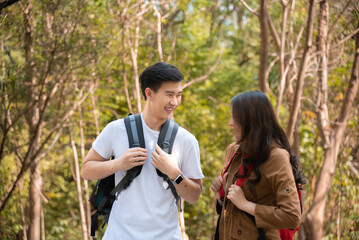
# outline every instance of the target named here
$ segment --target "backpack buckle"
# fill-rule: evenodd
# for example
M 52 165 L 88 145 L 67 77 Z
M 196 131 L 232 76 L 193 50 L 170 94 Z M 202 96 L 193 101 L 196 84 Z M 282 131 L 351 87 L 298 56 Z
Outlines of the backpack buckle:
M 162 150 L 167 153 L 169 152 L 170 142 L 169 142 L 165 140 L 162 145 Z

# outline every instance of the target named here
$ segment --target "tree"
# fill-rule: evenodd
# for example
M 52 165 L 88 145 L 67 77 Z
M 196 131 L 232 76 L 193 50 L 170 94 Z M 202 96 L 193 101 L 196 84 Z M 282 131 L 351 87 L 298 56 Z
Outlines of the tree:
M 327 76 L 327 61 L 328 41 L 327 37 L 328 29 L 328 2 L 323 0 L 320 4 L 319 29 L 318 39 L 320 55 L 320 62 L 319 81 L 317 98 L 318 108 L 318 122 L 320 133 L 324 142 L 324 161 L 316 185 L 312 204 L 305 216 L 305 227 L 306 235 L 311 239 L 322 239 L 322 234 L 324 209 L 327 200 L 328 192 L 332 183 L 335 169 L 340 147 L 342 145 L 344 133 L 353 103 L 357 95 L 359 82 L 359 33 L 355 35 L 356 44 L 352 72 L 347 90 L 340 111 L 338 118 L 334 122 L 333 126 L 329 125 L 330 120 L 327 113 Z
M 32 0 L 23 4 L 19 3 L 23 14 L 23 27 L 25 34 L 23 40 L 23 49 L 19 48 L 15 50 L 21 56 L 13 60 L 13 65 L 8 66 L 10 76 L 5 83 L 5 96 L 9 97 L 7 103 L 7 116 L 3 121 L 3 130 L 8 131 L 9 127 L 16 128 L 28 125 L 20 131 L 13 131 L 12 135 L 2 140 L 4 147 L 10 141 L 9 137 L 21 140 L 16 143 L 16 154 L 21 163 L 21 168 L 0 200 L 0 211 L 3 211 L 9 199 L 12 195 L 18 183 L 25 177 L 28 170 L 30 170 L 30 187 L 27 210 L 28 239 L 40 239 L 40 223 L 41 203 L 43 196 L 40 162 L 54 146 L 59 137 L 55 132 L 59 133 L 66 124 L 66 120 L 71 116 L 76 108 L 86 97 L 93 87 L 84 81 L 78 87 L 78 92 L 71 92 L 72 84 L 68 75 L 77 68 L 79 63 L 70 52 L 71 46 L 75 47 L 76 43 L 73 39 L 78 32 L 76 28 L 79 15 L 67 21 L 62 22 L 63 28 L 58 29 L 60 23 L 55 22 L 62 17 L 68 18 L 63 8 L 58 16 L 59 5 L 47 5 L 46 9 L 38 5 L 37 11 L 43 11 L 41 17 L 35 13 Z M 23 98 L 13 98 L 19 89 L 17 85 L 13 84 L 15 79 L 21 82 L 25 87 L 20 88 Z M 13 113 L 17 114 L 15 119 L 25 115 L 25 122 L 12 120 Z M 71 7 L 75 11 L 79 11 L 81 4 Z M 54 111 L 58 105 L 63 107 L 61 111 Z M 16 67 L 22 68 L 24 74 L 20 71 L 15 71 Z M 82 56 L 83 64 L 87 59 Z M 39 31 L 43 31 L 43 26 L 46 31 L 39 34 Z M 21 66 L 22 59 L 25 64 Z M 73 102 L 68 102 L 71 97 Z M 60 2 L 56 4 L 64 4 Z
M 290 113 L 290 117 L 288 123 L 286 131 L 287 137 L 291 143 L 293 139 L 293 135 L 299 112 L 301 103 L 301 97 L 302 97 L 304 81 L 307 69 L 308 61 L 309 61 L 310 53 L 312 47 L 313 35 L 314 21 L 316 6 L 314 0 L 310 0 L 309 3 L 308 18 L 306 31 L 305 42 L 304 50 L 300 67 L 298 73 L 298 77 L 296 82 L 296 86 Z

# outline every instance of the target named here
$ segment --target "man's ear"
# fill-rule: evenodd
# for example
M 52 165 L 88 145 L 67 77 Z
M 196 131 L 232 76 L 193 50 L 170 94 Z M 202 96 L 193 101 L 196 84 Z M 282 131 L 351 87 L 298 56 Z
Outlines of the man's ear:
M 150 88 L 146 88 L 145 91 L 146 98 L 149 99 L 152 97 L 152 90 Z

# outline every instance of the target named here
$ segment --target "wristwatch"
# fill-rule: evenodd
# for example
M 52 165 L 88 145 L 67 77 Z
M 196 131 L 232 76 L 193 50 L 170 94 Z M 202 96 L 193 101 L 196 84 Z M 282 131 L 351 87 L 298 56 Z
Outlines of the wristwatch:
M 181 172 L 173 181 L 174 184 L 180 184 L 182 182 L 183 178 L 183 174 Z

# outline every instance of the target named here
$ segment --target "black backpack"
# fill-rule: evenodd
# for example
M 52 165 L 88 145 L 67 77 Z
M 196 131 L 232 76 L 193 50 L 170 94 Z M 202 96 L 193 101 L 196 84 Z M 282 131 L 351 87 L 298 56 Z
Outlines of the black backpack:
M 98 227 L 98 217 L 102 215 L 103 221 L 102 229 L 107 224 L 113 203 L 117 198 L 121 191 L 129 187 L 134 178 L 138 176 L 142 169 L 142 165 L 128 170 L 124 178 L 115 186 L 115 175 L 113 174 L 103 179 L 97 181 L 89 200 L 92 206 L 91 216 L 91 236 L 95 236 L 95 232 Z M 143 132 L 141 116 L 138 114 L 136 115 L 128 115 L 124 120 L 130 148 L 138 147 L 145 148 L 145 144 Z M 174 141 L 179 127 L 177 123 L 171 119 L 168 119 L 161 127 L 157 143 L 161 147 L 163 151 L 169 154 L 171 153 Z M 180 199 L 172 182 L 167 176 L 157 169 L 156 168 L 157 173 L 168 185 L 168 189 L 170 189 L 176 200 L 176 202 Z M 112 156 L 110 160 L 114 158 Z

